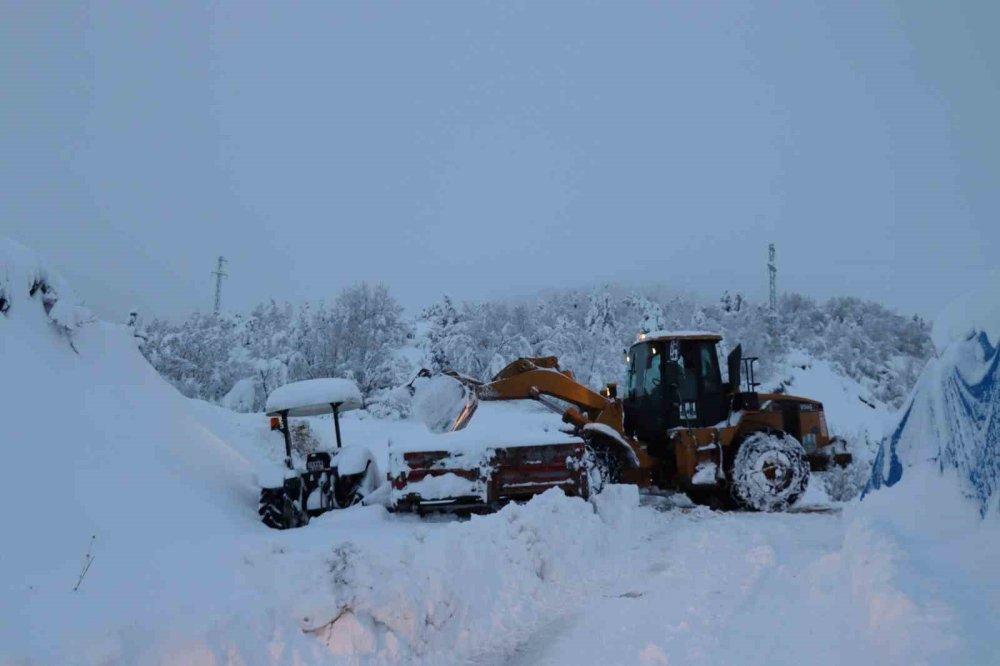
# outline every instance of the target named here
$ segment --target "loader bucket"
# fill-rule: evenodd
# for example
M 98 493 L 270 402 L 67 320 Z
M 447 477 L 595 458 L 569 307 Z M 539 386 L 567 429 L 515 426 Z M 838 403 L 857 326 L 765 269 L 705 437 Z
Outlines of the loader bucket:
M 434 375 L 414 386 L 413 413 L 433 432 L 439 433 L 456 431 L 465 427 L 478 406 L 478 401 L 473 390 L 457 379 L 447 375 Z

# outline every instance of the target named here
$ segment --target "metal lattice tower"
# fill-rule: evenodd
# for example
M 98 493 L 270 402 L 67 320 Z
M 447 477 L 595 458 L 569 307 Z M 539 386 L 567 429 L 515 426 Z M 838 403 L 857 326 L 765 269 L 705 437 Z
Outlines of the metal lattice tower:
M 216 276 L 216 282 L 214 308 L 214 314 L 219 315 L 221 308 L 221 296 L 222 280 L 228 275 L 224 270 L 224 268 L 226 261 L 223 256 L 219 256 L 218 259 L 217 269 L 211 274 Z
M 769 276 L 769 300 L 770 308 L 772 311 L 776 310 L 777 303 L 776 290 L 776 274 L 777 272 L 775 260 L 775 247 L 774 243 L 770 243 L 768 248 L 769 256 L 768 268 Z

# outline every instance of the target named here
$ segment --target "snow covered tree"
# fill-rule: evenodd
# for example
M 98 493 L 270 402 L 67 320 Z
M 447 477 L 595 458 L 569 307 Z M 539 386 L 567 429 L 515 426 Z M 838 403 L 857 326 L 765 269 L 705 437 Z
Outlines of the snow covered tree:
M 635 333 L 648 333 L 664 329 L 666 324 L 662 306 L 640 294 L 634 294 L 625 299 L 625 304 L 632 312 L 632 317 L 637 320 Z
M 628 290 L 606 287 L 594 290 L 568 289 L 549 291 L 534 299 L 456 303 L 446 295 L 418 317 L 416 344 L 424 350 L 425 364 L 435 371 L 451 369 L 485 380 L 518 356 L 555 356 L 593 389 L 623 378 L 622 350 L 634 342 L 637 333 L 663 329 L 705 329 L 723 334 L 722 356 L 742 342 L 745 354 L 761 357 L 757 378 L 765 382 L 782 379 L 775 376 L 789 351 L 798 350 L 831 363 L 838 371 L 861 382 L 876 400 L 899 406 L 932 351 L 928 324 L 918 317 L 903 317 L 877 304 L 855 298 L 837 298 L 821 303 L 797 294 L 783 294 L 775 311 L 726 292 L 718 302 L 702 303 L 695 298 L 652 289 Z M 285 382 L 308 378 L 342 376 L 356 379 L 367 397 L 407 381 L 414 370 L 398 351 L 413 339 L 414 331 L 385 287 L 359 284 L 345 290 L 332 302 L 290 306 L 268 301 L 246 314 L 203 315 L 198 312 L 178 324 L 155 320 L 135 326 L 140 348 L 156 369 L 187 395 L 219 402 L 240 380 L 253 380 L 253 409 L 261 409 L 266 392 Z M 239 404 L 249 402 L 241 393 Z
M 431 370 L 438 372 L 455 366 L 454 360 L 450 357 L 449 350 L 453 350 L 455 346 L 455 338 L 462 334 L 462 322 L 450 296 L 446 294 L 439 303 L 433 305 L 424 311 L 422 318 L 430 322 L 430 327 L 427 334 L 427 342 L 429 350 L 429 365 Z
M 386 286 L 361 283 L 341 291 L 335 303 L 336 313 L 335 326 L 332 332 L 343 355 L 341 375 L 352 377 L 365 394 L 395 385 L 404 375 L 393 352 L 403 345 L 409 333 L 410 327 L 402 318 L 403 308 L 390 294 Z
M 584 322 L 586 338 L 584 347 L 586 356 L 580 379 L 592 387 L 598 387 L 608 382 L 620 381 L 623 370 L 623 364 L 620 357 L 623 337 L 616 320 L 611 294 L 603 290 L 591 294 Z

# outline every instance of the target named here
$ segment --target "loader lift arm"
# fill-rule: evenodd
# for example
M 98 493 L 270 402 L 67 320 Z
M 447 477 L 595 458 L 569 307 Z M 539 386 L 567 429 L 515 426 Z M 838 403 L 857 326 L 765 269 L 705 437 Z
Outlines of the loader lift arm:
M 532 399 L 562 415 L 562 420 L 573 427 L 584 438 L 610 440 L 610 446 L 615 449 L 625 468 L 634 468 L 640 465 L 639 445 L 624 434 L 624 413 L 621 401 L 612 395 L 614 387 L 609 387 L 608 395 L 601 394 L 576 381 L 571 371 L 559 369 L 557 357 L 518 358 L 500 371 L 492 381 L 485 383 L 465 382 L 478 400 L 497 401 Z M 471 403 L 457 418 L 451 429 L 458 430 L 465 427 L 475 412 L 475 403 Z M 567 408 L 547 399 L 549 397 L 573 405 Z M 451 375 L 460 381 L 462 377 Z
M 489 382 L 481 383 L 454 373 L 447 373 L 468 387 L 477 400 L 492 401 L 521 400 L 529 399 L 535 400 L 562 414 L 564 422 L 580 427 L 592 422 L 605 422 L 601 415 L 610 409 L 614 411 L 615 400 L 604 396 L 577 382 L 571 371 L 559 369 L 557 357 L 540 357 L 536 358 L 519 358 L 504 368 Z M 460 430 L 466 426 L 474 410 L 466 410 L 456 421 L 450 430 Z M 567 410 L 541 397 L 549 396 L 575 406 Z M 611 427 L 615 427 L 612 417 Z M 622 430 L 619 423 L 616 429 Z

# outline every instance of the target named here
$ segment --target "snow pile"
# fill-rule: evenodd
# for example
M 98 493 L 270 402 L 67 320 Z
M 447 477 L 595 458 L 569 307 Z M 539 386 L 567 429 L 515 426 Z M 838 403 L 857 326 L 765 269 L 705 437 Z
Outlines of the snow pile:
M 857 620 L 871 649 L 871 663 L 904 664 L 984 664 L 996 662 L 996 638 L 1000 625 L 996 610 L 1000 605 L 1000 589 L 996 585 L 996 554 L 1000 548 L 1000 530 L 994 520 L 982 520 L 971 508 L 957 471 L 932 464 L 908 468 L 905 481 L 886 491 L 874 493 L 845 510 L 845 536 L 841 552 Z
M 581 441 L 577 437 L 566 432 L 568 428 L 559 415 L 537 402 L 528 400 L 479 402 L 475 413 L 465 428 L 451 432 L 433 432 L 420 423 L 419 427 L 413 428 L 417 421 L 413 420 L 405 442 L 392 442 L 400 453 L 404 451 L 451 451 L 474 462 L 469 468 L 479 466 L 479 460 L 499 443 L 505 447 L 528 446 L 546 444 L 564 444 Z
M 445 375 L 436 375 L 428 378 L 417 378 L 414 382 L 414 393 L 412 403 L 412 411 L 432 432 L 441 433 L 448 432 L 471 398 L 463 385 L 457 380 Z
M 326 613 L 303 612 L 311 618 L 306 629 L 317 636 L 334 655 L 375 662 L 466 663 L 481 655 L 503 652 L 561 611 L 586 596 L 588 587 L 598 583 L 595 563 L 614 557 L 623 535 L 617 532 L 638 507 L 638 496 L 632 487 L 603 497 L 599 513 L 588 503 L 552 489 L 526 505 L 509 505 L 496 515 L 445 525 L 432 541 L 427 530 L 417 531 L 410 542 L 391 547 L 366 548 L 348 542 L 335 548 L 329 558 L 327 586 L 333 598 L 320 598 L 318 605 Z

